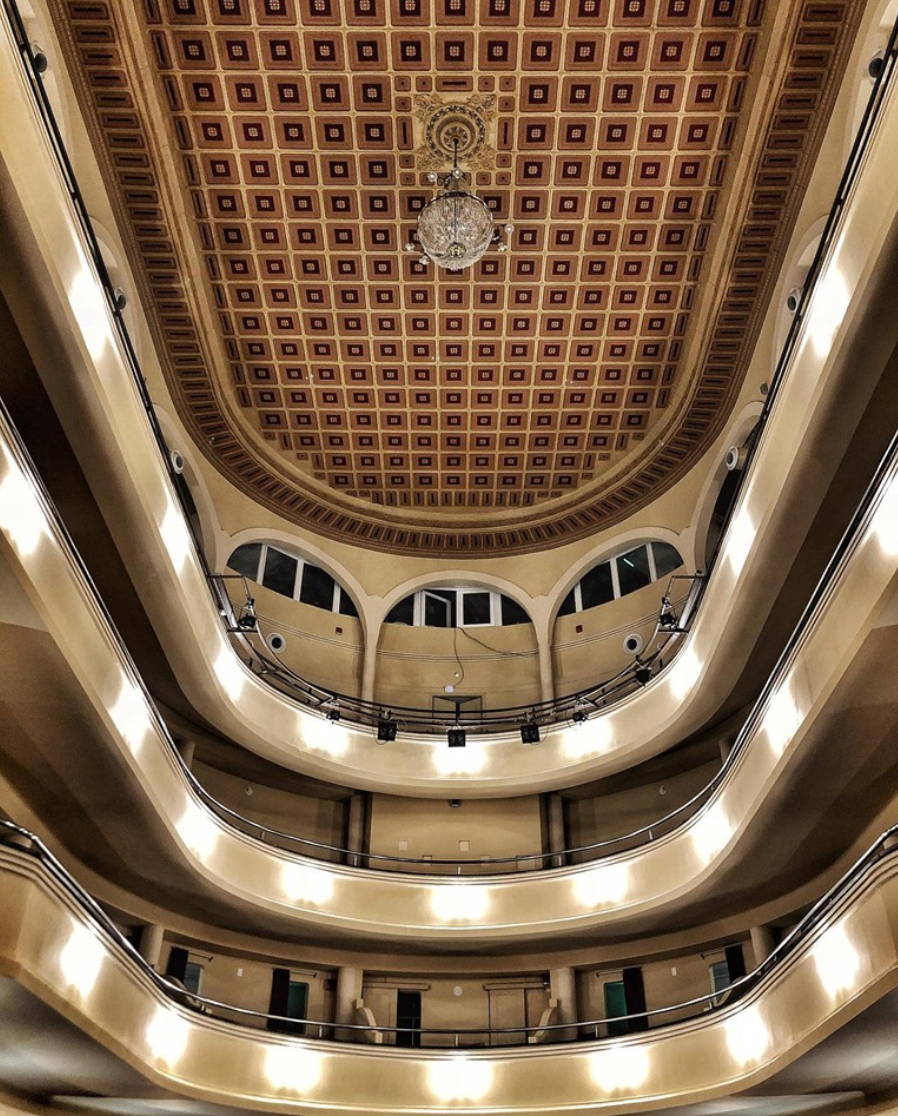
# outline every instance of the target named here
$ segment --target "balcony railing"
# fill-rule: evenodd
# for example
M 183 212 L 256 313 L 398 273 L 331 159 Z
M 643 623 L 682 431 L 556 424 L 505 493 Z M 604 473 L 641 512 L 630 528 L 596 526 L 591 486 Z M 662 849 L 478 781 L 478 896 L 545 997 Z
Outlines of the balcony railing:
M 727 988 L 670 1005 L 626 1015 L 516 1027 L 437 1028 L 396 1026 L 292 1017 L 250 1009 L 186 991 L 180 984 L 156 972 L 132 945 L 98 903 L 77 882 L 36 835 L 11 822 L 0 819 L 0 846 L 9 846 L 34 859 L 80 908 L 112 950 L 117 950 L 170 1000 L 197 1013 L 228 1023 L 300 1033 L 307 1039 L 326 1041 L 383 1042 L 385 1037 L 410 1036 L 416 1045 L 470 1047 L 523 1045 L 531 1043 L 570 1043 L 592 1041 L 621 1033 L 653 1030 L 718 1011 L 729 1006 L 773 974 L 811 938 L 828 925 L 829 916 L 869 876 L 874 868 L 898 849 L 898 825 L 886 830 L 823 897 L 818 900 L 761 963 L 747 974 L 732 981 Z
M 68 191 L 74 211 L 107 301 L 124 357 L 147 416 L 147 420 L 190 535 L 194 556 L 206 576 L 214 604 L 244 660 L 261 678 L 314 713 L 326 716 L 336 709 L 341 719 L 373 732 L 384 719 L 394 719 L 400 731 L 429 736 L 461 727 L 483 737 L 517 731 L 523 723 L 535 721 L 545 729 L 569 723 L 580 716 L 610 706 L 633 692 L 641 683 L 637 673 L 667 667 L 677 642 L 698 611 L 708 578 L 717 563 L 725 530 L 702 577 L 697 573 L 675 633 L 656 632 L 651 654 L 581 692 L 552 701 L 469 714 L 463 710 L 449 716 L 418 708 L 396 709 L 321 687 L 293 673 L 236 626 L 233 607 L 219 575 L 210 569 L 191 517 L 187 512 L 181 490 L 182 479 L 177 475 L 123 315 L 120 292 L 114 287 L 47 92 L 16 0 L 0 0 L 16 41 L 24 71 Z M 759 434 L 766 423 L 797 344 L 808 307 L 861 164 L 895 70 L 897 29 L 893 29 L 849 154 L 846 165 L 774 371 L 756 430 Z M 753 437 L 748 454 L 730 510 L 735 507 L 750 470 L 759 438 Z

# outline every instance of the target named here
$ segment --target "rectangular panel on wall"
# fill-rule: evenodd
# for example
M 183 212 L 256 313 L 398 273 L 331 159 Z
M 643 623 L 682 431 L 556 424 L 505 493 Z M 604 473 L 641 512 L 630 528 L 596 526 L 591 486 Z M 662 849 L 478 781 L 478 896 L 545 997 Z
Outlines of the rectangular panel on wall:
M 522 988 L 490 988 L 488 992 L 489 1000 L 489 1025 L 492 1030 L 506 1028 L 524 1027 L 527 1021 L 526 1014 L 526 991 Z M 507 1034 L 494 1034 L 490 1036 L 490 1045 L 510 1045 L 521 1044 L 524 1040 L 524 1034 L 511 1032 Z

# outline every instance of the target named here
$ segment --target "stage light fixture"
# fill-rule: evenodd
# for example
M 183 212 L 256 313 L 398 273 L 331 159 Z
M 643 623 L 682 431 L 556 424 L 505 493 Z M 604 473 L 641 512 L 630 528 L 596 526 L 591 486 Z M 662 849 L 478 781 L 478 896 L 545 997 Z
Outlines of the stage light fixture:
M 653 675 L 651 667 L 645 664 L 638 664 L 634 670 L 634 677 L 639 684 L 644 686 L 652 679 Z
M 466 747 L 466 730 L 457 727 L 448 729 L 448 746 L 452 748 Z
M 584 723 L 588 718 L 586 710 L 582 708 L 575 708 L 572 713 L 572 721 L 576 724 Z
M 377 732 L 377 741 L 380 743 L 390 742 L 396 739 L 398 725 L 397 721 L 388 716 L 381 716 L 378 721 Z
M 336 722 L 340 720 L 341 714 L 340 710 L 338 706 L 330 706 L 327 711 L 327 717 L 329 721 Z
M 521 724 L 520 729 L 521 742 L 524 744 L 535 744 L 540 742 L 540 731 L 538 723 L 534 720 L 530 720 Z
M 669 597 L 663 595 L 662 599 L 658 624 L 660 630 L 664 631 L 673 632 L 678 630 L 678 618 L 674 610 Z

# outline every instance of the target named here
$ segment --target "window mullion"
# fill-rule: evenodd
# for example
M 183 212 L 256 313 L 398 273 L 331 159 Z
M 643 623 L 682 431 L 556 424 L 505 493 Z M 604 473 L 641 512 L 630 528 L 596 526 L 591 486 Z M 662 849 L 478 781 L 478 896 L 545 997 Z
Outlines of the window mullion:
M 659 579 L 658 578 L 654 555 L 654 548 L 653 543 L 647 543 L 646 545 L 648 556 L 649 573 L 652 583 Z
M 614 599 L 619 599 L 621 596 L 619 577 L 618 573 L 617 556 L 615 556 L 610 562 Z
M 298 601 L 300 597 L 303 573 L 305 564 L 304 559 L 297 557 L 297 567 L 294 584 L 293 594 L 293 598 Z

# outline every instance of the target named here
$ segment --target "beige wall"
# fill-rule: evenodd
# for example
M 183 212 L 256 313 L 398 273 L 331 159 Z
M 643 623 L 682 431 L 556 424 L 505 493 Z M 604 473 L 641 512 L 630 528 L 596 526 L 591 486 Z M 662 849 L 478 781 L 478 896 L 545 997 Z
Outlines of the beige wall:
M 498 965 L 495 975 L 481 976 L 365 972 L 361 995 L 380 1026 L 395 1027 L 398 989 L 421 992 L 421 1028 L 472 1030 L 536 1025 L 550 998 L 548 972 L 503 975 Z M 162 956 L 163 968 L 172 944 L 188 949 L 190 960 L 203 965 L 200 995 L 263 1013 L 268 1010 L 273 962 L 219 951 L 166 936 Z M 641 965 L 648 1011 L 703 997 L 711 991 L 710 966 L 725 959 L 723 946 L 712 945 L 705 951 L 679 955 Z M 280 960 L 276 966 L 290 968 L 292 978 L 309 983 L 308 1018 L 325 1022 L 333 1021 L 335 970 L 306 964 L 294 966 Z M 621 968 L 586 968 L 576 972 L 577 1016 L 581 1022 L 605 1017 L 603 985 L 621 979 Z M 462 1045 L 502 1045 L 520 1042 L 521 1035 L 492 1036 L 476 1033 L 459 1037 Z M 655 1026 L 694 1016 L 694 1007 L 664 1014 L 651 1024 Z M 447 1046 L 456 1044 L 453 1035 L 422 1036 L 423 1045 Z M 748 938 L 741 940 L 748 970 L 752 968 L 752 953 Z M 384 1043 L 393 1044 L 395 1035 L 384 1034 Z M 264 1026 L 262 1022 L 246 1018 L 247 1025 Z
M 532 624 L 453 629 L 419 627 L 390 623 L 382 626 L 378 648 L 375 698 L 387 705 L 412 705 L 430 708 L 433 695 L 442 695 L 447 684 L 454 685 L 457 694 L 482 696 L 485 709 L 540 701 L 539 664 L 535 632 Z
M 633 656 L 625 652 L 622 646 L 624 638 L 633 631 L 641 634 L 647 645 L 655 628 L 663 594 L 669 579 L 665 577 L 626 596 L 586 610 L 556 618 L 552 640 L 552 659 L 557 697 L 576 692 L 610 677 L 633 660 Z M 686 582 L 674 584 L 685 587 L 675 592 L 675 597 L 685 592 Z
M 421 1028 L 470 1029 L 481 1027 L 521 1027 L 538 1023 L 541 1012 L 548 1003 L 548 973 L 510 978 L 453 978 L 411 979 L 401 974 L 374 974 L 368 973 L 363 984 L 363 996 L 366 1006 L 371 1008 L 378 1023 L 385 1026 L 395 1026 L 397 993 L 399 989 L 418 990 L 421 994 Z M 462 1046 L 503 1045 L 521 1041 L 522 1035 L 492 1036 L 477 1033 L 458 1036 Z M 454 1035 L 422 1036 L 422 1046 L 455 1046 Z M 387 1044 L 395 1043 L 395 1035 L 385 1034 L 384 1039 Z
M 219 801 L 244 817 L 275 829 L 323 843 L 342 846 L 344 837 L 344 820 L 346 807 L 343 801 L 327 798 L 320 798 L 279 789 L 231 775 L 199 762 L 194 762 L 194 773 L 202 786 Z M 321 849 L 310 854 L 327 860 L 339 860 L 338 856 L 325 854 Z
M 689 1001 L 708 994 L 711 990 L 710 966 L 725 959 L 723 946 L 713 946 L 702 952 L 678 956 L 641 965 L 645 993 L 646 1007 L 649 1011 Z M 579 1020 L 602 1019 L 605 1015 L 604 988 L 605 982 L 621 980 L 622 972 L 620 968 L 582 969 L 576 976 Z M 695 1008 L 686 1008 L 680 1011 L 669 1012 L 650 1022 L 653 1027 L 696 1015 Z M 749 942 L 746 937 L 737 943 L 742 945 L 748 972 L 753 968 L 753 956 Z M 600 1037 L 605 1036 L 605 1028 L 600 1028 Z
M 506 799 L 464 801 L 455 809 L 445 800 L 419 800 L 377 794 L 373 796 L 371 806 L 370 851 L 378 854 L 417 857 L 430 856 L 436 859 L 471 859 L 481 857 L 505 857 L 542 851 L 539 796 Z M 521 863 L 521 870 L 542 867 L 538 861 Z M 514 865 L 497 865 L 497 871 L 513 871 Z
M 636 785 L 583 798 L 566 797 L 564 803 L 567 838 L 570 847 L 578 846 L 622 836 L 663 817 L 691 798 L 707 785 L 720 767 L 720 762 L 712 761 Z M 591 859 L 587 854 L 573 861 Z
M 216 952 L 201 946 L 166 937 L 162 953 L 163 970 L 167 962 L 172 944 L 188 949 L 189 959 L 204 966 L 198 994 L 205 997 L 260 1012 L 268 1012 L 271 990 L 272 972 L 275 967 L 290 968 L 292 979 L 309 984 L 308 1019 L 332 1022 L 334 1009 L 333 970 L 300 965 L 294 966 L 282 961 L 275 965 L 263 960 Z M 242 1022 L 250 1026 L 264 1027 L 264 1021 L 244 1017 Z
M 266 636 L 278 631 L 287 641 L 286 649 L 277 656 L 297 674 L 322 687 L 355 696 L 360 694 L 364 639 L 360 622 L 354 617 L 334 613 L 291 599 L 253 582 L 247 582 L 250 592 L 254 598 L 256 614 L 260 619 L 261 632 Z M 231 599 L 239 606 L 241 602 L 240 588 L 241 582 L 230 582 Z

